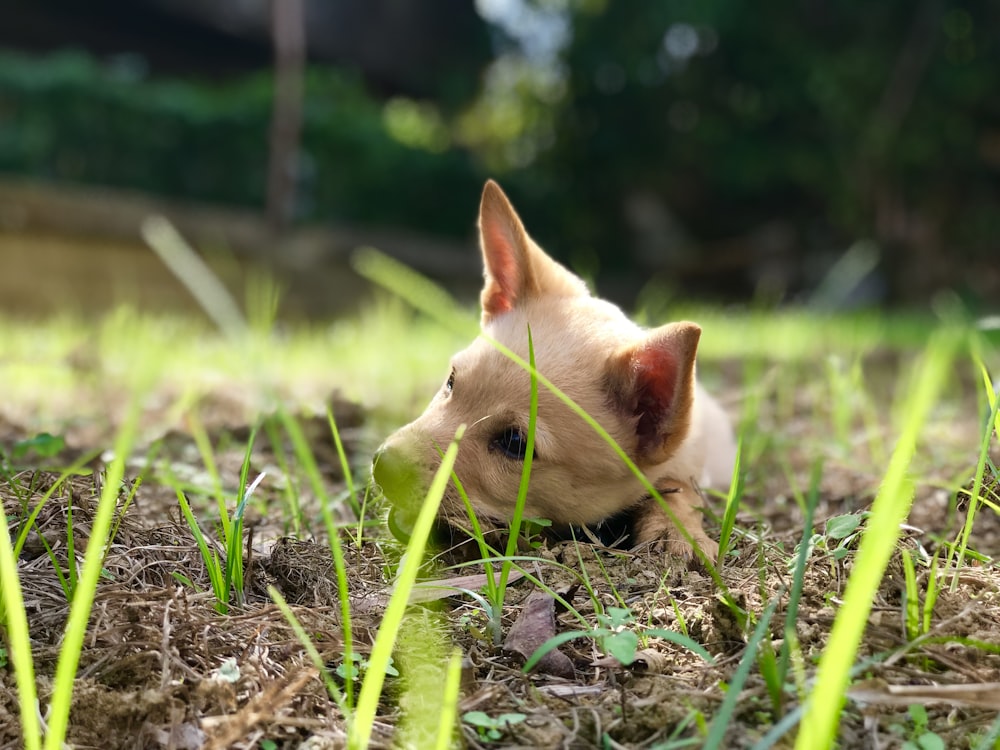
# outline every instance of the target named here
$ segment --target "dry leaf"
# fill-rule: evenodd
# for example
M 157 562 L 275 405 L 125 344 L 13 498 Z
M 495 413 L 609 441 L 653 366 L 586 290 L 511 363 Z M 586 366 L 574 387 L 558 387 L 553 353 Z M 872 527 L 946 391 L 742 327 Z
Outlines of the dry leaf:
M 518 653 L 526 660 L 543 644 L 555 635 L 555 599 L 547 593 L 535 591 L 528 597 L 517 620 L 511 628 L 503 645 L 504 650 Z M 572 679 L 575 673 L 572 661 L 558 649 L 553 649 L 544 655 L 533 669 L 538 672 Z

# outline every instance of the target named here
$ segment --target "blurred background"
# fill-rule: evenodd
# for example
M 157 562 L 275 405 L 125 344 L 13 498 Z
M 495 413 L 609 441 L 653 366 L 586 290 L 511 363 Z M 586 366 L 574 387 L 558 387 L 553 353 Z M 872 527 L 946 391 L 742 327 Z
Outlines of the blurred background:
M 6 0 L 0 22 L 0 311 L 16 315 L 103 311 L 125 301 L 153 310 L 184 308 L 191 299 L 142 240 L 139 226 L 151 214 L 166 215 L 239 297 L 260 270 L 281 280 L 285 316 L 315 318 L 352 311 L 366 292 L 350 263 L 356 248 L 373 245 L 441 282 L 464 299 L 473 299 L 481 276 L 473 223 L 484 178 L 500 181 L 539 243 L 620 303 L 696 298 L 714 303 L 802 303 L 825 308 L 926 307 L 945 289 L 974 313 L 996 310 L 1000 290 L 1000 4 L 993 0 L 885 0 L 881 2 L 686 0 L 641 3 L 566 0 Z

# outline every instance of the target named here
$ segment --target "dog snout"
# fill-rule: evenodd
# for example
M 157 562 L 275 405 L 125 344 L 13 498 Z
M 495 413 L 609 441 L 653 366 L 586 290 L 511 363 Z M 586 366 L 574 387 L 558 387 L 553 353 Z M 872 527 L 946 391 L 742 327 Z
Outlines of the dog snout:
M 381 490 L 386 499 L 393 505 L 413 512 L 417 509 L 426 491 L 425 482 L 419 463 L 402 448 L 390 442 L 386 442 L 374 453 L 372 465 L 372 477 L 374 482 Z

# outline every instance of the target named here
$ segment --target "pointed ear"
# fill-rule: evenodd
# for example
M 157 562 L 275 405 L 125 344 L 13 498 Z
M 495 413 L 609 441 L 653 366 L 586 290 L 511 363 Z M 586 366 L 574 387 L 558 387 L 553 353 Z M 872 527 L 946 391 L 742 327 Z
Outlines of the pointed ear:
M 696 353 L 701 331 L 697 325 L 686 321 L 666 325 L 649 333 L 645 339 L 614 354 L 609 363 L 609 382 L 613 400 L 634 421 L 635 439 L 635 459 L 640 466 L 661 463 L 674 453 L 688 433 L 694 396 Z
M 587 295 L 588 291 L 583 281 L 545 254 L 529 236 L 508 198 L 494 181 L 488 180 L 485 185 L 482 196 L 479 217 L 480 242 L 484 261 L 485 282 L 481 295 L 482 319 L 485 324 L 493 317 L 513 310 L 520 302 L 541 294 L 564 296 Z
M 512 310 L 519 299 L 529 296 L 534 290 L 535 284 L 531 264 L 530 241 L 521 221 L 504 193 L 494 181 L 489 180 L 485 185 L 481 201 L 479 219 L 480 240 L 484 261 L 485 284 L 481 294 L 481 301 L 484 318 L 501 314 Z

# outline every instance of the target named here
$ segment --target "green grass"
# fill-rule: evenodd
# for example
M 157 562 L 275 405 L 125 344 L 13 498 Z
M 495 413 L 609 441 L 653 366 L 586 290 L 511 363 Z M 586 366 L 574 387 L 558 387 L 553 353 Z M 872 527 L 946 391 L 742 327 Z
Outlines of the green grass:
M 763 748 L 796 735 L 797 748 L 825 748 L 835 743 L 846 689 L 866 665 L 886 654 L 858 655 L 865 624 L 917 486 L 943 486 L 952 491 L 972 477 L 968 525 L 951 542 L 952 555 L 926 560 L 908 552 L 903 555 L 904 636 L 915 651 L 931 637 L 942 581 L 956 580 L 963 562 L 973 555 L 969 534 L 977 512 L 992 512 L 988 490 L 991 436 L 1000 437 L 1000 418 L 986 366 L 997 367 L 997 354 L 986 339 L 924 317 L 900 315 L 823 316 L 806 311 L 726 312 L 694 308 L 669 312 L 703 324 L 702 370 L 709 380 L 718 378 L 721 365 L 736 362 L 746 387 L 742 403 L 741 462 L 723 512 L 718 594 L 726 595 L 726 561 L 758 545 L 762 581 L 776 558 L 787 562 L 788 586 L 780 598 L 731 605 L 743 614 L 744 649 L 728 663 L 726 677 L 712 687 L 722 698 L 711 715 L 691 712 L 690 725 L 707 747 L 723 747 L 740 720 L 737 699 L 750 680 L 759 680 L 774 729 Z M 361 544 L 368 530 L 362 520 L 346 526 L 336 519 L 337 504 L 365 507 L 327 397 L 333 388 L 371 409 L 369 443 L 419 411 L 438 386 L 451 354 L 475 333 L 475 310 L 456 306 L 433 287 L 406 276 L 382 257 L 368 252 L 358 266 L 411 304 L 383 296 L 354 318 L 319 327 L 271 328 L 263 311 L 247 329 L 221 335 L 200 324 L 121 312 L 97 324 L 97 334 L 83 322 L 65 319 L 43 324 L 0 320 L 0 379 L 8 408 L 30 428 L 58 433 L 80 423 L 99 425 L 114 449 L 78 576 L 66 582 L 72 605 L 59 656 L 45 734 L 37 719 L 35 671 L 17 566 L 19 553 L 43 505 L 58 500 L 55 487 L 34 504 L 5 456 L 0 480 L 12 495 L 24 498 L 18 535 L 0 534 L 0 578 L 3 626 L 18 690 L 25 748 L 60 747 L 66 735 L 73 686 L 107 543 L 116 528 L 115 511 L 135 494 L 137 485 L 125 483 L 125 459 L 142 436 L 185 423 L 195 439 L 208 479 L 200 494 L 216 502 L 192 502 L 185 514 L 219 583 L 216 595 L 224 606 L 238 605 L 245 532 L 240 523 L 249 493 L 250 437 L 237 492 L 226 492 L 207 432 L 188 418 L 192 404 L 222 388 L 244 407 L 251 425 L 262 412 L 276 415 L 263 427 L 274 445 L 287 437 L 291 453 L 278 459 L 283 473 L 298 477 L 285 491 L 286 528 L 319 533 L 329 545 L 337 583 L 343 659 L 354 651 L 346 550 Z M 434 747 L 449 747 L 459 718 L 460 671 L 452 645 L 429 637 L 399 640 L 436 507 L 449 477 L 457 446 L 449 446 L 401 562 L 386 562 L 396 581 L 356 696 L 353 679 L 340 684 L 302 626 L 295 630 L 348 725 L 350 747 L 366 747 L 387 695 L 384 684 L 394 647 L 426 656 L 407 669 L 427 671 L 442 691 L 434 721 L 405 730 Z M 623 593 L 583 572 L 577 574 L 593 609 L 591 620 L 574 611 L 580 627 L 560 634 L 550 647 L 585 636 L 624 660 L 647 638 L 669 639 L 699 654 L 701 648 L 675 598 L 668 599 L 679 623 L 676 632 L 640 623 Z M 812 566 L 840 565 L 846 557 L 852 562 L 847 587 L 818 664 L 800 648 L 798 619 L 804 579 Z M 974 373 L 986 419 L 979 441 L 959 463 L 939 454 L 917 462 L 934 440 L 931 427 L 947 419 L 969 370 Z M 879 490 L 869 514 L 836 518 L 825 534 L 810 533 L 815 507 L 826 472 L 846 466 Z M 765 534 L 736 513 L 749 498 L 766 499 L 776 483 L 805 520 L 797 549 L 775 557 Z M 544 588 L 536 573 L 553 562 L 516 554 L 516 531 L 505 550 L 492 550 L 479 533 L 480 555 L 494 564 L 485 595 L 471 592 L 488 610 L 493 645 L 501 638 L 508 572 L 517 569 Z M 302 406 L 328 417 L 347 493 L 331 497 L 314 452 L 293 413 Z M 891 351 L 916 362 L 893 404 L 894 423 L 886 430 L 868 354 Z M 782 427 L 801 419 L 798 397 L 811 393 L 820 405 L 807 435 L 785 435 Z M 322 529 L 301 517 L 300 495 L 307 490 L 320 499 Z M 503 737 L 509 722 L 475 714 L 483 738 Z M 555 388 L 527 362 L 519 362 L 532 376 L 532 408 L 539 388 Z M 221 555 L 210 548 L 204 518 L 218 523 Z M 934 734 L 933 719 L 918 714 L 913 736 Z M 518 504 L 521 508 L 531 469 L 526 465 Z M 784 636 L 776 647 L 766 635 L 770 628 Z M 780 602 L 782 623 L 772 624 Z M 776 478 L 759 467 L 777 467 Z

